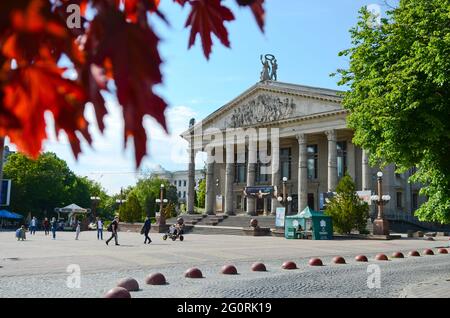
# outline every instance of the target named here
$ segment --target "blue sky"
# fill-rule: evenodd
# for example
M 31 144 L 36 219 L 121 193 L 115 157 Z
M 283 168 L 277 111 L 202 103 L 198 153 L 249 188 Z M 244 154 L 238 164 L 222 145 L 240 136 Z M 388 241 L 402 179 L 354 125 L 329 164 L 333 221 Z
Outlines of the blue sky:
M 260 31 L 249 9 L 238 8 L 234 0 L 222 1 L 234 11 L 236 20 L 227 24 L 232 49 L 225 48 L 214 38 L 213 51 L 208 62 L 203 54 L 199 37 L 194 47 L 187 49 L 189 30 L 183 27 L 188 14 L 187 6 L 183 9 L 171 0 L 163 0 L 160 8 L 170 22 L 170 28 L 153 17 L 155 29 L 161 40 L 159 48 L 164 61 L 163 67 L 164 83 L 157 90 L 170 105 L 166 113 L 170 135 L 166 135 L 155 121 L 148 117 L 144 121 L 149 139 L 148 147 L 149 152 L 140 168 L 145 171 L 153 169 L 159 164 L 169 170 L 187 169 L 185 151 L 187 144 L 177 135 L 188 127 L 189 118 L 201 119 L 235 97 L 258 81 L 261 69 L 260 54 L 274 53 L 278 62 L 278 81 L 337 89 L 336 80 L 328 75 L 339 68 L 346 67 L 348 61 L 343 57 L 338 57 L 338 52 L 350 46 L 349 29 L 356 24 L 359 9 L 364 5 L 379 4 L 384 12 L 384 0 L 361 1 L 357 0 L 266 0 L 266 25 L 264 35 Z M 94 138 L 93 149 L 86 144 L 82 145 L 83 154 L 75 161 L 64 134 L 59 136 L 59 140 L 49 131 L 50 138 L 45 144 L 44 150 L 53 151 L 60 157 L 67 161 L 71 169 L 80 175 L 84 175 L 101 183 L 109 193 L 119 192 L 121 187 L 134 184 L 139 173 L 135 170 L 132 143 L 123 151 L 121 110 L 114 97 L 108 96 L 107 107 L 111 114 L 106 117 L 106 132 L 102 137 L 94 124 L 91 129 Z M 89 121 L 93 118 L 92 110 L 88 107 L 85 114 Z M 202 167 L 202 155 L 196 158 L 197 166 Z M 48 125 L 52 125 L 51 115 L 47 114 Z

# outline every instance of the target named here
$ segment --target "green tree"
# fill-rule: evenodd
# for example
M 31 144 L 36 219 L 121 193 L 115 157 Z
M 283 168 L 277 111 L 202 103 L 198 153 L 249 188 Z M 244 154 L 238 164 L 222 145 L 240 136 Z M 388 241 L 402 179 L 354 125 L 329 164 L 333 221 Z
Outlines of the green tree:
M 121 219 L 125 222 L 142 222 L 142 208 L 136 195 L 132 193 L 130 193 L 127 198 L 126 202 L 123 203 L 120 207 L 119 214 Z
M 351 29 L 352 47 L 340 53 L 350 59 L 349 69 L 339 71 L 342 77 L 339 83 L 350 88 L 344 95 L 343 106 L 351 111 L 348 120 L 349 126 L 355 129 L 354 142 L 369 151 L 372 164 L 396 163 L 399 172 L 404 172 L 412 167 L 417 167 L 417 172 L 412 176 L 410 181 L 423 183 L 421 194 L 427 196 L 428 200 L 415 213 L 422 220 L 450 223 L 450 44 L 450 0 L 400 0 L 398 7 L 386 13 L 389 19 L 382 19 L 379 25 L 373 23 L 373 18 L 366 8 L 361 9 L 357 26 Z
M 159 210 L 159 207 L 155 200 L 160 197 L 160 190 L 161 184 L 164 184 L 164 197 L 171 203 L 178 204 L 178 198 L 176 188 L 174 185 L 170 184 L 168 180 L 150 176 L 150 177 L 140 179 L 130 193 L 134 195 L 138 198 L 140 204 L 143 209 L 143 214 L 146 216 L 155 216 L 155 211 Z
M 196 192 L 197 202 L 197 206 L 201 208 L 205 208 L 206 192 L 206 181 L 205 179 L 201 179 L 198 185 L 198 188 Z
M 369 208 L 367 203 L 363 201 L 357 196 L 355 184 L 350 176 L 347 173 L 339 182 L 336 189 L 336 194 L 326 206 L 325 214 L 331 216 L 333 221 L 333 225 L 336 231 L 340 233 L 350 233 L 354 228 L 361 232 L 365 230 L 367 219 L 369 216 Z
M 37 160 L 33 160 L 20 153 L 11 154 L 4 168 L 4 177 L 12 180 L 11 199 L 10 209 L 26 216 L 29 212 L 39 218 L 55 215 L 54 208 L 61 207 L 73 203 L 86 208 L 90 208 L 92 204 L 90 197 L 95 195 L 101 198 L 99 204 L 100 210 L 108 197 L 106 193 L 101 187 L 101 185 L 85 177 L 78 176 L 69 169 L 65 161 L 59 158 L 53 153 L 48 152 L 40 155 Z
M 20 153 L 16 153 L 10 156 L 4 167 L 4 177 L 12 180 L 10 209 L 24 215 L 31 213 L 40 218 L 46 216 L 50 216 L 54 214 L 54 208 L 63 206 L 72 203 L 73 197 L 79 198 L 83 203 L 89 202 L 89 194 L 84 185 L 79 183 L 77 177 L 68 167 L 65 161 L 60 159 L 53 153 L 46 152 L 40 155 L 37 160 L 33 160 Z

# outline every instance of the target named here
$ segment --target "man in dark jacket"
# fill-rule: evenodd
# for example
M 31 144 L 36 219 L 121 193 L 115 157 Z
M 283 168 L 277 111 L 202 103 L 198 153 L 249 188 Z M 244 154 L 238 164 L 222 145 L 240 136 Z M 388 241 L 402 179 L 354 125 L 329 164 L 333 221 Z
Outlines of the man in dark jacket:
M 119 217 L 117 216 L 116 216 L 110 225 L 111 230 L 112 234 L 110 238 L 106 241 L 106 246 L 114 237 L 115 241 L 115 245 L 121 245 L 119 244 L 118 243 L 118 236 L 117 234 L 119 221 Z
M 148 243 L 150 244 L 152 242 L 149 236 L 148 235 L 150 231 L 151 227 L 151 221 L 149 217 L 146 217 L 145 222 L 142 229 L 142 232 L 145 236 L 144 244 L 146 244 L 148 239 Z

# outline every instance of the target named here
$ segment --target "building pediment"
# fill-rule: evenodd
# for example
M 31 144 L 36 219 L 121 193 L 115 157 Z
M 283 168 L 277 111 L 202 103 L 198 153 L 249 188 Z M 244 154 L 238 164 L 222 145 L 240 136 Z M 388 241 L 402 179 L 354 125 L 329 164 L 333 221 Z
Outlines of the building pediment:
M 195 125 L 202 125 L 203 131 L 209 128 L 223 129 L 232 128 L 266 126 L 277 125 L 287 120 L 304 119 L 312 116 L 337 112 L 341 113 L 343 109 L 341 105 L 342 98 L 339 94 L 340 91 L 269 81 L 256 84 L 237 97 L 208 116 L 202 121 Z M 181 136 L 187 136 L 190 130 L 188 130 Z

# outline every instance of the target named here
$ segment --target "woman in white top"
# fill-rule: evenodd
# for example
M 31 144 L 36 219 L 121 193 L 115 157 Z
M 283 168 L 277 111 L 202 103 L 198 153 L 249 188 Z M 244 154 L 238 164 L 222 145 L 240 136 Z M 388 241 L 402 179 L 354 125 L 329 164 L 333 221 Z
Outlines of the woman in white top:
M 97 236 L 98 240 L 103 240 L 103 220 L 102 222 L 101 218 L 97 217 Z
M 81 222 L 79 221 L 77 221 L 76 232 L 76 236 L 75 240 L 79 240 L 78 239 L 80 233 L 81 227 Z

